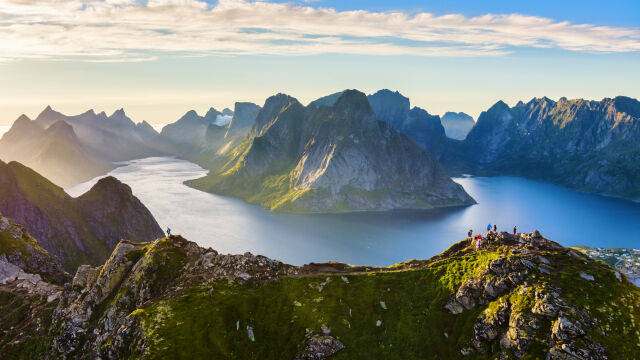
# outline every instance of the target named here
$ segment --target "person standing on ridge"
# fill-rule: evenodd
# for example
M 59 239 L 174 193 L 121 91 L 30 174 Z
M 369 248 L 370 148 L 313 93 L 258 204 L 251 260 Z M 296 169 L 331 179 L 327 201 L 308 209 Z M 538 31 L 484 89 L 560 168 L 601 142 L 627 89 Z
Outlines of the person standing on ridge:
M 493 229 L 494 233 L 497 233 L 497 226 L 498 225 L 494 224 Z
M 168 227 L 166 231 L 167 232 L 167 236 L 171 236 L 171 229 Z
M 487 233 L 490 233 L 491 231 L 491 227 L 492 229 L 491 224 L 488 224 L 487 227 Z
M 518 227 L 514 226 L 513 231 L 513 235 L 516 236 L 517 232 L 517 228 Z
M 471 238 L 473 233 L 473 231 L 471 228 L 468 232 L 468 238 Z

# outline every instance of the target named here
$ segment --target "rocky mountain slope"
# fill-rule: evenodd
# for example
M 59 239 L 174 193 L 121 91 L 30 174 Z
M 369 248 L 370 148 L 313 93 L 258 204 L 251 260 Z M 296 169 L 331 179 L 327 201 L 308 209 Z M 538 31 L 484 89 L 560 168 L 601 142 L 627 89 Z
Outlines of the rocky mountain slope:
M 441 122 L 445 130 L 446 135 L 450 138 L 458 140 L 464 140 L 471 129 L 475 124 L 475 122 L 472 117 L 462 112 L 457 113 L 455 112 L 447 112 L 441 117 Z
M 77 198 L 72 198 L 60 188 L 28 167 L 16 162 L 7 164 L 0 161 L 0 212 L 25 228 L 49 254 L 53 256 L 69 271 L 74 271 L 79 264 L 98 264 L 103 262 L 120 239 L 134 238 L 148 241 L 160 237 L 163 233 L 148 210 L 131 192 L 131 188 L 112 177 L 103 178 L 88 192 Z
M 384 89 L 366 97 L 378 119 L 387 123 L 394 128 L 408 136 L 436 157 L 436 159 L 440 159 L 448 153 L 453 141 L 447 137 L 439 116 L 430 114 L 425 110 L 418 107 L 411 108 L 409 99 L 405 97 L 398 92 L 394 92 Z
M 136 124 L 128 118 L 122 109 L 114 112 L 110 117 L 103 112 L 97 114 L 92 110 L 76 116 L 67 116 L 55 111 L 49 105 L 34 121 L 24 115 L 20 116 L 14 123 L 11 129 L 0 140 L 0 159 L 7 161 L 18 161 L 28 165 L 45 175 L 60 186 L 68 187 L 88 180 L 96 176 L 104 174 L 114 167 L 113 162 L 145 157 L 162 153 L 147 146 L 146 142 L 158 135 L 147 122 Z
M 386 268 L 347 265 L 336 263 L 312 264 L 296 267 L 253 254 L 223 255 L 176 236 L 145 243 L 120 242 L 104 266 L 79 268 L 71 284 L 66 285 L 60 297 L 51 302 L 15 293 L 17 288 L 0 287 L 0 305 L 9 315 L 29 305 L 31 314 L 0 318 L 0 326 L 8 330 L 22 316 L 21 328 L 34 327 L 32 332 L 5 331 L 0 339 L 0 351 L 4 354 L 42 358 L 134 358 L 157 359 L 187 358 L 288 359 L 519 359 L 633 359 L 640 355 L 640 290 L 618 272 L 571 249 L 566 249 L 534 232 L 530 234 L 492 234 L 478 252 L 469 238 L 456 244 L 443 253 L 428 260 L 412 260 Z
M 429 153 L 382 121 L 378 121 L 365 95 L 355 90 L 346 90 L 332 106 L 303 106 L 295 98 L 282 94 L 270 97 L 257 115 L 248 139 L 226 153 L 207 177 L 188 183 L 199 189 L 238 197 L 277 210 L 312 212 L 333 212 L 465 205 L 475 203 L 461 186 L 453 182 Z
M 0 270 L 0 282 L 5 280 L 14 273 L 8 270 L 16 267 L 24 272 L 39 275 L 46 280 L 51 283 L 61 284 L 70 280 L 70 275 L 64 272 L 59 262 L 44 249 L 37 242 L 21 225 L 16 224 L 9 219 L 0 214 Z
M 625 97 L 617 97 L 600 101 L 568 100 L 563 98 L 556 102 L 546 98 L 539 98 L 510 107 L 501 101 L 482 114 L 464 142 L 464 156 L 472 161 L 481 174 L 507 174 L 542 179 L 585 191 L 636 199 L 640 199 L 640 115 L 640 101 Z

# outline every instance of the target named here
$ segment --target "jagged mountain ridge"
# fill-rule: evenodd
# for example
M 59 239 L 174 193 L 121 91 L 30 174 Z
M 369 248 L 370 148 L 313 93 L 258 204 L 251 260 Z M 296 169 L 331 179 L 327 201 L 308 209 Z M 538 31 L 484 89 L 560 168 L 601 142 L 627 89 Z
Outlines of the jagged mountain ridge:
M 55 111 L 49 105 L 33 121 L 23 114 L 16 120 L 11 128 L 0 140 L 0 159 L 7 161 L 18 161 L 34 168 L 59 185 L 69 187 L 106 173 L 115 167 L 113 162 L 145 157 L 162 153 L 148 147 L 145 143 L 158 135 L 146 121 L 136 124 L 128 118 L 122 109 L 116 111 L 109 117 L 103 112 L 97 114 L 92 110 L 76 116 L 67 116 Z
M 530 177 L 550 181 L 581 190 L 636 199 L 640 197 L 640 102 L 624 96 L 600 101 L 570 100 L 563 98 L 556 102 L 546 98 L 537 98 L 525 103 L 521 102 L 512 108 L 502 102 L 497 103 L 481 115 L 464 142 L 464 156 L 472 161 L 482 174 L 504 174 Z
M 43 324 L 34 332 L 9 331 L 0 342 L 2 351 L 21 354 L 21 343 L 39 344 L 31 355 L 41 358 L 129 358 L 166 359 L 188 354 L 190 358 L 297 359 L 365 359 L 482 358 L 613 359 L 634 358 L 639 352 L 640 290 L 618 272 L 573 250 L 564 248 L 535 232 L 514 236 L 507 233 L 491 234 L 478 252 L 470 238 L 455 244 L 443 253 L 428 260 L 413 260 L 385 268 L 328 263 L 293 266 L 249 253 L 242 255 L 223 255 L 174 235 L 148 243 L 121 242 L 103 266 L 79 268 L 73 281 L 53 303 L 53 317 L 27 319 L 22 325 Z M 25 297 L 32 306 L 42 306 L 43 299 Z M 16 288 L 0 289 L 15 295 Z
M 34 121 L 44 129 L 57 121 L 63 121 L 72 126 L 79 139 L 86 146 L 110 161 L 121 161 L 150 156 L 158 153 L 144 144 L 144 140 L 149 138 L 150 129 L 144 125 L 137 126 L 125 113 L 123 109 L 116 110 L 112 115 L 107 116 L 105 112 L 95 113 L 92 109 L 80 115 L 68 116 L 60 113 L 47 106 Z
M 103 178 L 86 193 L 78 198 L 72 198 L 60 188 L 28 167 L 16 162 L 4 163 L 0 161 L 0 212 L 25 228 L 38 242 L 45 249 L 61 263 L 67 271 L 74 271 L 79 264 L 95 264 L 103 262 L 120 239 L 135 238 L 150 240 L 160 237 L 163 233 L 150 213 L 138 199 L 133 196 L 129 187 L 112 177 Z
M 294 211 L 328 212 L 362 210 L 381 210 L 397 208 L 427 208 L 435 206 L 464 205 L 474 203 L 460 186 L 449 179 L 437 162 L 429 154 L 407 138 L 376 118 L 364 94 L 354 90 L 344 91 L 333 107 L 304 107 L 294 98 L 284 94 L 278 94 L 268 99 L 258 115 L 247 140 L 230 152 L 225 163 L 206 178 L 190 182 L 194 186 L 205 190 L 239 197 L 274 209 Z
M 70 186 L 89 179 L 107 172 L 115 167 L 110 162 L 81 143 L 71 126 L 63 121 L 58 121 L 44 129 L 36 123 L 22 115 L 0 141 L 0 159 L 18 161 L 38 169 L 46 176 L 62 186 Z

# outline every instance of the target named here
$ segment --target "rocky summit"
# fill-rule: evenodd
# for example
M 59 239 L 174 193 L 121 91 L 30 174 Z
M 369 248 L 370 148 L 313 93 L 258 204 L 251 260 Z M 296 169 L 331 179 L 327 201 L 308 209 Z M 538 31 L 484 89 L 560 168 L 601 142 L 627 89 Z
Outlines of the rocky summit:
M 413 141 L 383 121 L 379 121 L 364 94 L 355 90 L 347 90 L 342 93 L 332 106 L 312 104 L 306 108 L 291 96 L 279 94 L 267 99 L 257 116 L 248 138 L 219 159 L 207 177 L 188 183 L 194 187 L 211 192 L 239 197 L 275 210 L 303 212 L 332 212 L 401 209 L 421 209 L 442 206 L 457 206 L 473 204 L 473 200 L 460 185 L 452 181 L 433 157 Z
M 477 248 L 471 239 L 462 240 L 443 253 L 428 260 L 412 260 L 385 268 L 330 263 L 293 266 L 254 254 L 228 255 L 205 249 L 177 235 L 146 243 L 121 241 L 103 266 L 81 266 L 61 293 L 49 301 L 41 295 L 26 293 L 11 280 L 0 286 L 1 327 L 0 352 L 14 357 L 112 359 L 236 358 L 241 359 L 557 359 L 634 359 L 640 354 L 640 290 L 616 270 L 547 239 L 536 232 L 524 234 L 493 233 Z

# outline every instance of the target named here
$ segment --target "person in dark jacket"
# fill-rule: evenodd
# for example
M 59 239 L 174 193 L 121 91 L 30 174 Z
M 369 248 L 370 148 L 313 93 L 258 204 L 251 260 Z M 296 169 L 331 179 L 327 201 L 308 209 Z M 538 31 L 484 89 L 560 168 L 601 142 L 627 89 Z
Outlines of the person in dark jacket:
M 516 236 L 517 232 L 517 228 L 518 227 L 514 226 L 513 231 L 513 235 Z

